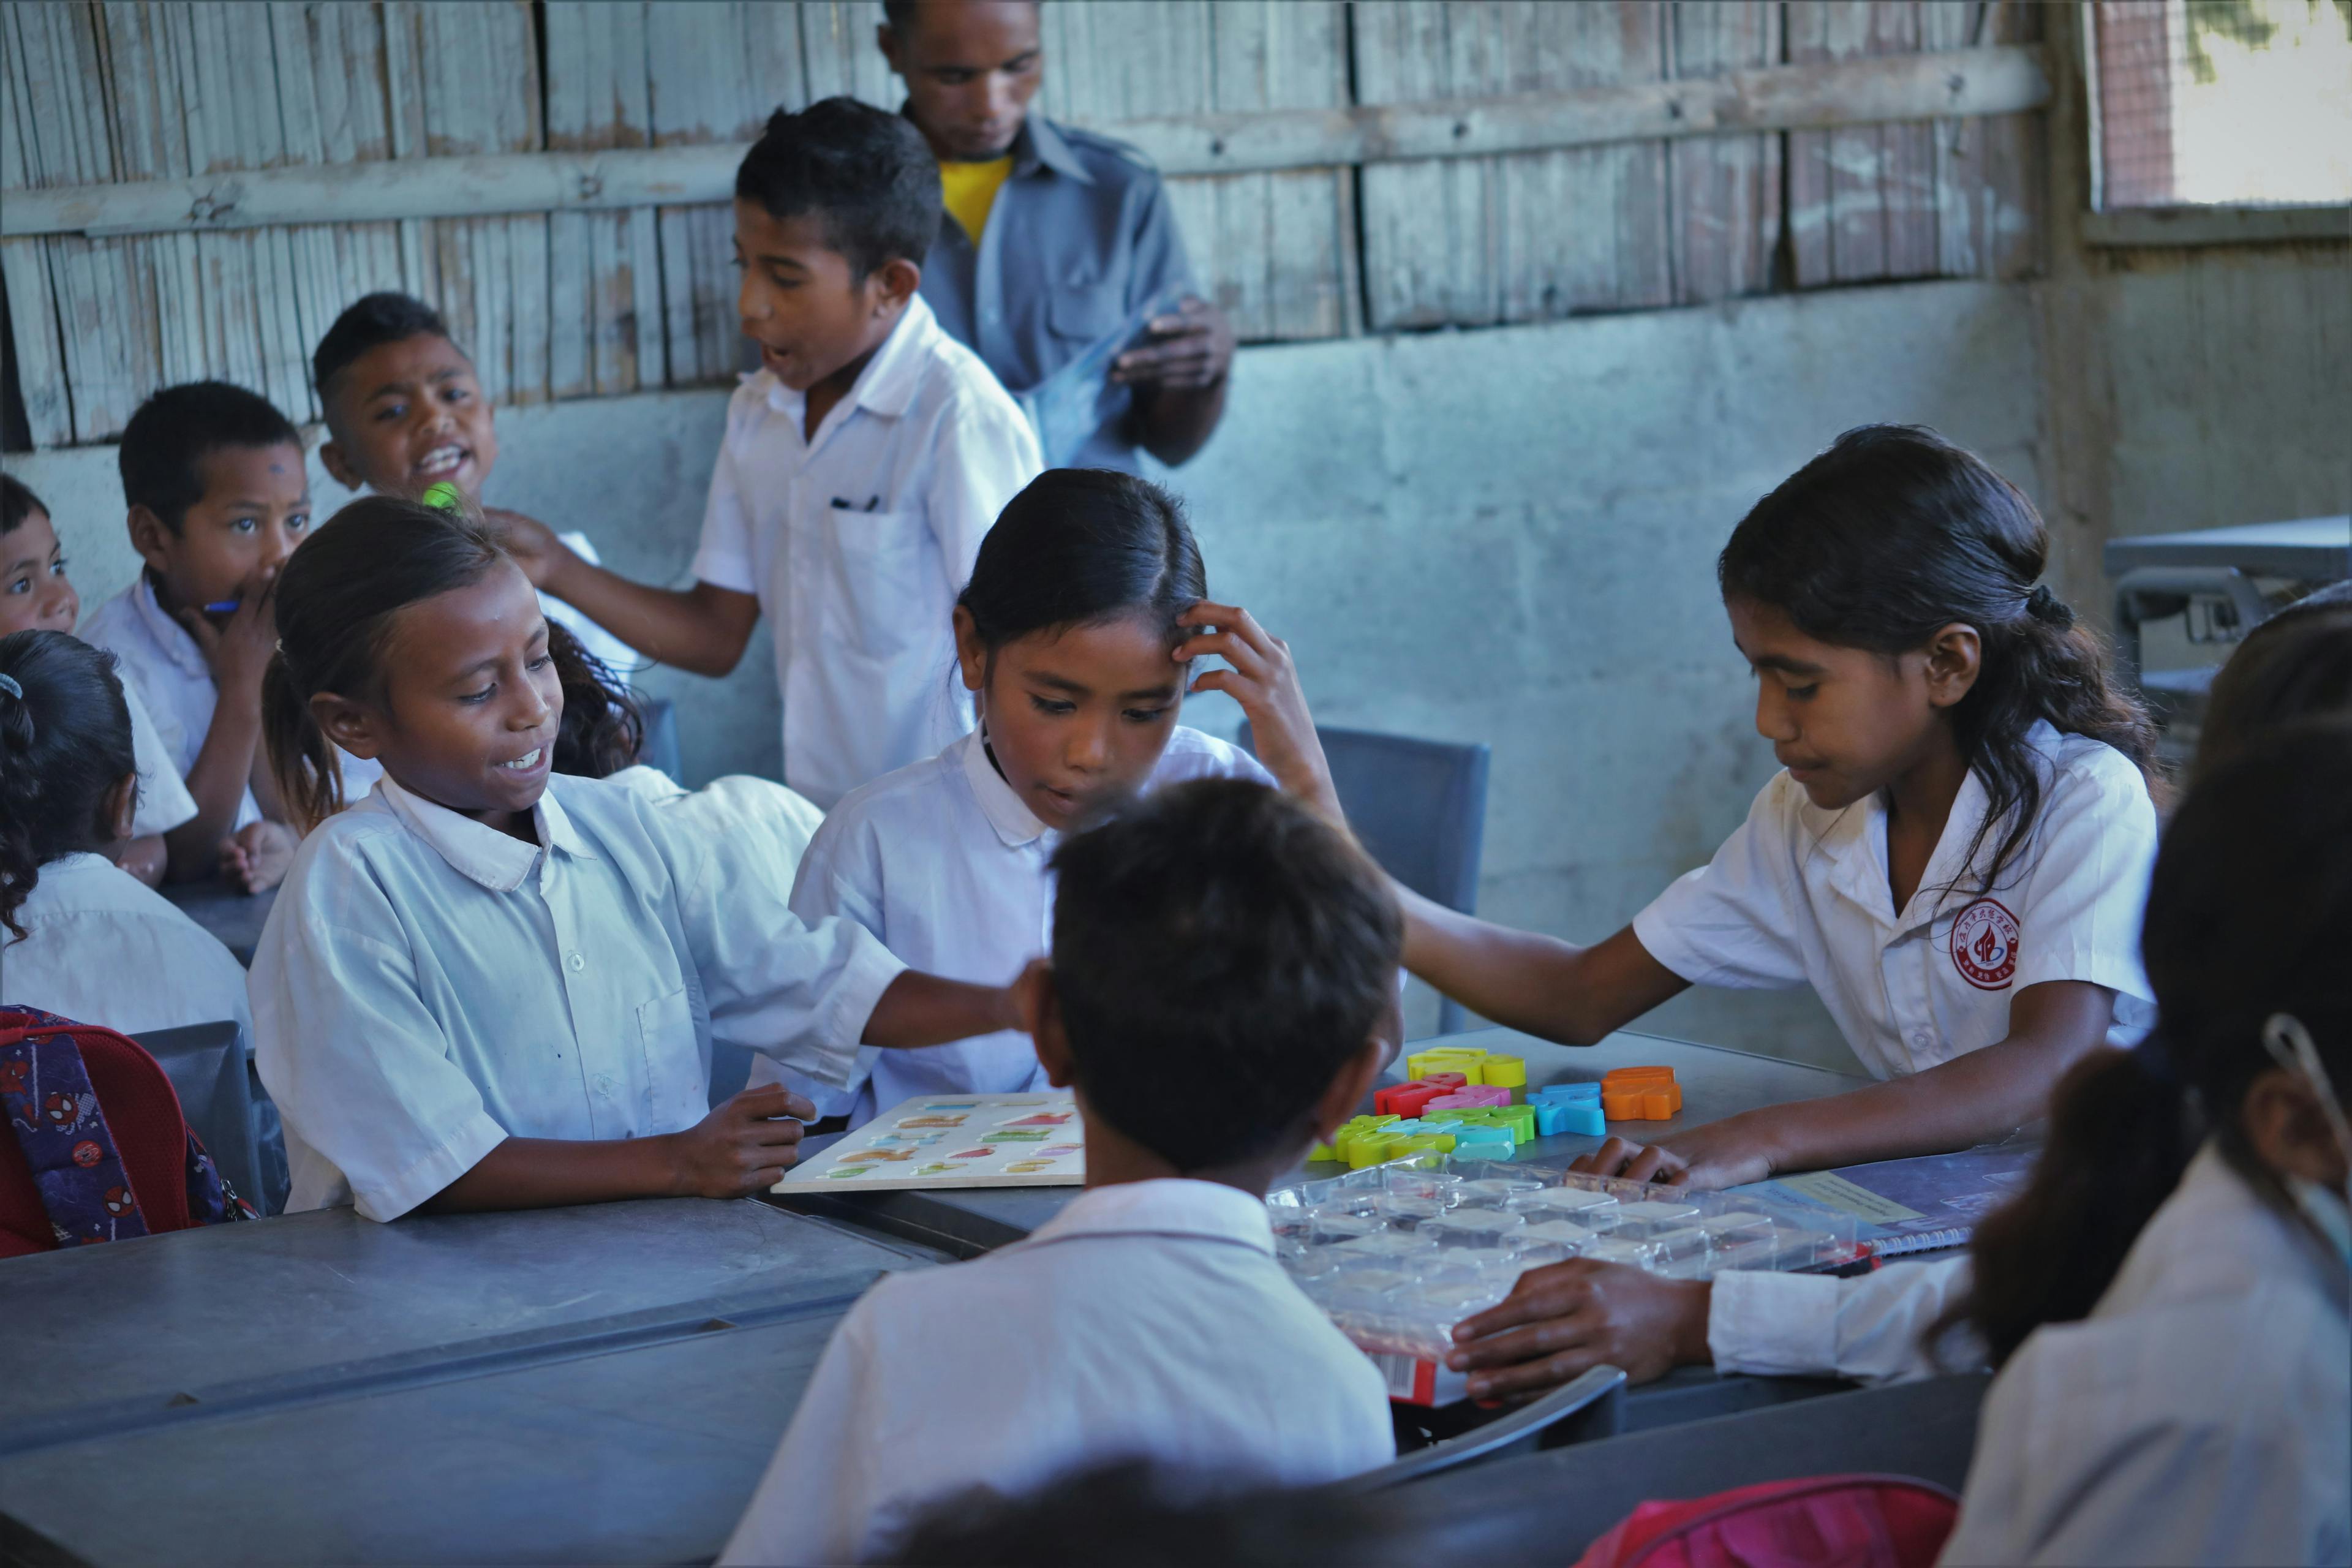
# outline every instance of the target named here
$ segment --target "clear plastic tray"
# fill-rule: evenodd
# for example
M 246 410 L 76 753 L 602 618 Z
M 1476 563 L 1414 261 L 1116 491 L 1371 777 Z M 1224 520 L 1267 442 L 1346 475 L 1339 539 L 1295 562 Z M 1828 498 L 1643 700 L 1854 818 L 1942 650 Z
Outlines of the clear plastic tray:
M 1794 1215 L 1750 1196 L 1702 1193 L 1573 1173 L 1555 1167 L 1424 1153 L 1276 1190 L 1266 1196 L 1280 1259 L 1299 1285 L 1356 1343 L 1370 1351 L 1441 1361 L 1456 1323 L 1506 1298 L 1524 1270 L 1578 1257 L 1626 1264 L 1675 1279 L 1700 1279 L 1728 1269 L 1791 1271 L 1840 1265 L 1860 1257 L 1853 1220 L 1814 1209 Z

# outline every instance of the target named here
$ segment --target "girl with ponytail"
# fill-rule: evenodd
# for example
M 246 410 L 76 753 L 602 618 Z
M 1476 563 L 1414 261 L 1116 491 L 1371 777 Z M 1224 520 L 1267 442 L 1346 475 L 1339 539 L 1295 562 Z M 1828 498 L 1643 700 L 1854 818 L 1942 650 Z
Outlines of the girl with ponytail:
M 59 630 L 24 630 L 0 636 L 0 1000 L 127 1033 L 248 1018 L 244 972 L 227 948 L 121 865 L 133 842 L 141 784 L 131 720 L 113 657 Z
M 1694 984 L 1766 989 L 1811 984 L 1877 1085 L 1847 1094 L 1743 1113 L 1641 1149 L 1614 1139 L 1583 1163 L 1588 1169 L 1712 1188 L 1801 1170 L 1963 1148 L 2037 1119 L 2065 1068 L 2101 1043 L 2127 1044 L 2143 1035 L 2152 1012 L 2133 942 L 2155 841 L 2153 729 L 2136 700 L 2110 681 L 2100 645 L 2042 582 L 2049 541 L 2030 500 L 1981 460 L 1923 428 L 1881 425 L 1850 431 L 1760 501 L 1737 527 L 1717 564 L 1734 642 L 1758 679 L 1756 726 L 1783 766 L 1712 862 L 1676 881 L 1627 928 L 1590 949 L 1501 929 L 1410 899 L 1409 966 L 1487 1018 L 1557 1040 L 1589 1044 Z
M 574 642 L 551 630 L 523 574 L 484 523 L 402 499 L 355 501 L 289 559 L 276 586 L 278 647 L 264 679 L 265 731 L 272 773 L 307 829 L 256 954 L 251 978 L 258 1070 L 284 1116 L 296 1210 L 348 1203 L 379 1221 L 416 1210 L 534 1206 L 663 1194 L 743 1195 L 769 1186 L 793 1161 L 808 1102 L 779 1087 L 749 1090 L 710 1109 L 709 1068 L 715 1042 L 773 1054 L 822 1081 L 844 1082 L 863 1045 L 908 1048 L 1009 1027 L 1013 1005 L 1003 987 L 949 983 L 908 971 L 862 929 L 835 920 L 803 925 L 752 860 L 686 826 L 623 782 L 555 773 L 570 695 L 594 682 Z M 373 794 L 343 810 L 336 747 L 382 767 Z
M 2346 1312 L 2352 1284 L 2352 1136 L 2344 1110 L 2352 1066 L 2352 727 L 2339 719 L 2251 736 L 2206 767 L 2167 832 L 2148 897 L 2143 951 L 2162 1017 L 2156 1037 L 2139 1052 L 2102 1052 L 2075 1069 L 2057 1097 L 2049 1142 L 2025 1193 L 1982 1225 L 1973 1246 L 1973 1290 L 1960 1312 L 2002 1368 L 1989 1394 L 1948 1563 L 2333 1563 L 2352 1560 L 2352 1328 Z

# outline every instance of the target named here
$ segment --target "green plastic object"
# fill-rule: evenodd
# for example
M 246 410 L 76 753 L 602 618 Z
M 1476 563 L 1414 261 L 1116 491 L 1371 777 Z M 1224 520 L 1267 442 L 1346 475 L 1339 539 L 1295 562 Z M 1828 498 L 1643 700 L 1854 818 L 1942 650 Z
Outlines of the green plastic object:
M 422 504 L 435 509 L 453 513 L 463 510 L 464 499 L 458 488 L 449 481 L 438 481 L 425 489 L 420 498 Z

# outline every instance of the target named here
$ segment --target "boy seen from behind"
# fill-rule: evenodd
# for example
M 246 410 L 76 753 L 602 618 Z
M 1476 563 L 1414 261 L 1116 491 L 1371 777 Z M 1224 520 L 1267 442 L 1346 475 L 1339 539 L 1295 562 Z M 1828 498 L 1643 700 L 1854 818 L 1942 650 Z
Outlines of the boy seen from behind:
M 902 117 L 842 97 L 774 116 L 739 169 L 734 206 L 740 330 L 760 346 L 761 367 L 732 396 L 690 587 L 675 590 L 635 584 L 585 562 L 540 525 L 509 521 L 513 550 L 536 584 L 581 609 L 647 657 L 715 677 L 733 670 L 761 614 L 774 626 L 785 782 L 825 809 L 856 785 L 936 753 L 971 727 L 969 707 L 944 675 L 955 663 L 950 614 L 985 532 L 1006 502 L 1042 469 L 1028 422 L 976 354 L 946 336 L 919 296 L 920 261 L 942 222 L 939 170 L 922 136 Z
M 260 684 L 276 637 L 271 596 L 278 572 L 310 527 L 310 499 L 302 445 L 293 425 L 266 399 L 226 382 L 209 381 L 166 388 L 143 403 L 124 430 L 119 453 L 131 541 L 145 565 L 138 581 L 94 611 L 82 635 L 118 656 L 121 680 L 140 700 L 196 807 L 195 815 L 166 833 L 170 876 L 179 880 L 219 873 L 247 892 L 276 887 L 290 860 L 298 837 L 283 820 L 260 749 Z
M 1052 952 L 1019 983 L 1038 1054 L 1054 1084 L 1074 1086 L 1086 1126 L 1087 1191 L 1026 1239 L 961 1266 L 886 1278 L 841 1322 L 722 1563 L 863 1562 L 886 1550 L 928 1504 L 975 1486 L 1020 1494 L 1070 1468 L 1132 1458 L 1244 1487 L 1327 1482 L 1389 1461 L 1394 1445 L 1383 1378 L 1278 1266 L 1263 1199 L 1270 1182 L 1352 1112 L 1394 1050 L 1402 917 L 1381 873 L 1343 834 L 1262 784 L 1212 778 L 1169 787 L 1058 850 Z
M 319 342 L 312 358 L 312 374 L 330 434 L 319 455 L 329 474 L 344 486 L 416 500 L 436 484 L 448 483 L 478 509 L 499 453 L 493 404 L 484 393 L 472 359 L 454 342 L 439 312 L 414 297 L 389 291 L 366 295 L 343 310 Z M 637 666 L 624 645 L 572 607 L 542 596 L 541 609 L 609 668 L 625 675 Z M 562 544 L 593 564 L 599 557 L 585 533 L 566 532 Z M 510 527 L 539 528 L 520 514 L 492 509 L 486 515 Z

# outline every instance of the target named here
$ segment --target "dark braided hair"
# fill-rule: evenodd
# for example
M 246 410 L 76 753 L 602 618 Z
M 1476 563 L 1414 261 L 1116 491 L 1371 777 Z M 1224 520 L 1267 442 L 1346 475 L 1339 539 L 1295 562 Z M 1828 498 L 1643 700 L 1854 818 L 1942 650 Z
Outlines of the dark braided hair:
M 112 656 L 62 632 L 27 629 L 0 638 L 0 925 L 20 939 L 25 933 L 16 913 L 37 885 L 41 867 L 66 855 L 104 847 L 117 837 L 110 807 L 120 804 L 112 793 L 137 771 L 129 716 Z

